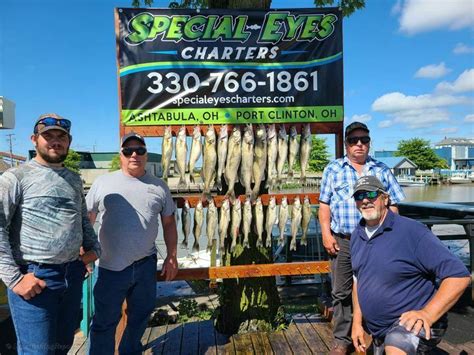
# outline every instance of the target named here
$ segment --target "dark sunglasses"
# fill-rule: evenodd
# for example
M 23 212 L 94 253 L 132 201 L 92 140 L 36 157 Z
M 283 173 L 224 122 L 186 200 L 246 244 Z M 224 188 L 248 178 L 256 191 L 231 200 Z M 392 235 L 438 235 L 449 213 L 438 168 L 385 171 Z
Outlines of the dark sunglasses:
M 140 156 L 142 156 L 147 153 L 147 149 L 144 147 L 123 147 L 121 150 L 123 155 L 127 157 L 133 156 L 131 155 L 134 153 L 135 153 Z
M 69 132 L 71 127 L 71 121 L 67 119 L 61 119 L 53 117 L 45 117 L 38 121 L 35 126 L 34 131 L 36 133 L 37 133 L 39 129 L 46 127 L 55 126 L 61 127 Z M 42 125 L 45 127 L 40 127 L 38 126 Z
M 372 139 L 368 136 L 352 136 L 354 137 L 350 137 L 346 138 L 347 143 L 351 145 L 355 145 L 356 144 L 360 141 L 363 144 L 368 144 L 371 140 Z
M 361 201 L 366 198 L 371 200 L 377 198 L 379 194 L 379 192 L 377 191 L 361 191 L 363 192 L 358 192 L 355 194 L 354 195 L 354 199 L 357 201 Z

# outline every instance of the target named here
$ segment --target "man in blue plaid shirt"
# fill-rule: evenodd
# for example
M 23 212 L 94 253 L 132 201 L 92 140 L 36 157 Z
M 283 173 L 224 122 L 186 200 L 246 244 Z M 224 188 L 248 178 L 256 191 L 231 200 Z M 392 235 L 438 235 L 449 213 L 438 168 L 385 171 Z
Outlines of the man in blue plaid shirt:
M 331 354 L 347 354 L 352 343 L 351 337 L 352 303 L 352 272 L 350 254 L 350 236 L 362 217 L 352 197 L 353 193 L 353 186 L 360 177 L 366 175 L 375 175 L 382 182 L 391 198 L 390 207 L 393 212 L 398 212 L 397 204 L 405 198 L 403 191 L 389 168 L 384 164 L 375 160 L 369 156 L 370 142 L 369 130 L 366 125 L 360 122 L 353 122 L 345 129 L 345 141 L 346 155 L 342 158 L 334 160 L 325 168 L 322 179 L 320 197 L 319 220 L 321 225 L 323 244 L 331 259 L 331 273 L 334 322 L 333 334 L 335 339 Z

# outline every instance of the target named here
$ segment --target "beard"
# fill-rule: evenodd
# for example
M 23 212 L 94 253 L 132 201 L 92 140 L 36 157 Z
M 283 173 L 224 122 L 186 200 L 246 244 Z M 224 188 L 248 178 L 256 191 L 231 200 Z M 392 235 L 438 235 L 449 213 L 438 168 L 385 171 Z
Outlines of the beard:
M 61 154 L 57 153 L 58 154 L 51 155 L 45 148 L 44 150 L 37 147 L 37 154 L 40 155 L 43 160 L 51 164 L 56 164 L 64 162 L 67 156 L 69 148 L 67 148 L 65 153 Z
M 368 205 L 364 207 L 370 207 L 374 208 L 370 210 L 361 209 L 361 213 L 363 217 L 366 221 L 371 221 L 380 219 L 382 213 L 381 212 L 381 211 L 374 207 L 376 206 L 373 205 Z

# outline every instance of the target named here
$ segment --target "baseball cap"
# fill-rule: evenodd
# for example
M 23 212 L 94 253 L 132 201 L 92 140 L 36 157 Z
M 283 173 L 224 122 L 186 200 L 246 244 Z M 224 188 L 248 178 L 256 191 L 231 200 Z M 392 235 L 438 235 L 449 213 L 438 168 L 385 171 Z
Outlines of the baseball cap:
M 146 144 L 144 138 L 140 135 L 134 132 L 130 132 L 123 136 L 121 140 L 121 147 L 123 147 L 126 142 L 131 139 L 135 139 L 139 141 L 144 145 L 146 146 Z
M 34 127 L 34 134 L 41 134 L 49 130 L 60 130 L 70 134 L 71 125 L 71 121 L 55 113 L 47 113 L 49 114 L 44 114 L 39 117 L 36 121 Z
M 369 129 L 368 128 L 364 123 L 358 122 L 357 121 L 348 125 L 345 130 L 345 137 L 347 137 L 352 131 L 360 129 L 360 130 L 364 130 L 368 133 L 370 133 Z
M 362 177 L 358 179 L 354 186 L 353 196 L 356 192 L 362 191 L 381 191 L 385 193 L 386 193 L 385 188 L 384 186 L 376 176 L 362 176 Z

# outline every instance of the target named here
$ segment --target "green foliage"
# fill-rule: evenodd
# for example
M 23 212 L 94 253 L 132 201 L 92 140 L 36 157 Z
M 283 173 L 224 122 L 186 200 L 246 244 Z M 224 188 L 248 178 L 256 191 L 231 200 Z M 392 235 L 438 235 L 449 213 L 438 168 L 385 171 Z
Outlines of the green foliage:
M 213 315 L 212 311 L 208 309 L 206 304 L 199 305 L 196 300 L 192 299 L 184 299 L 179 302 L 178 309 L 179 315 L 178 322 L 184 323 L 193 318 L 198 318 L 202 320 L 206 320 L 211 319 Z
M 325 138 L 321 138 L 319 137 L 313 136 L 312 142 L 312 146 L 310 154 L 309 163 L 309 169 L 307 170 L 314 172 L 318 172 L 323 171 L 326 166 L 329 162 L 329 156 L 327 143 Z
M 433 149 L 430 146 L 430 141 L 419 138 L 414 138 L 406 140 L 402 140 L 399 142 L 395 156 L 402 156 L 406 157 L 416 164 L 420 170 L 426 170 L 438 168 L 447 168 L 447 162 L 443 159 L 437 156 Z
M 74 149 L 69 149 L 68 155 L 67 156 L 63 163 L 65 167 L 77 173 L 80 173 L 80 164 L 81 158 L 80 154 L 73 150 Z
M 315 6 L 318 7 L 341 7 L 343 15 L 348 17 L 356 11 L 365 7 L 365 0 L 314 0 Z
M 120 169 L 121 168 L 120 161 L 120 155 L 118 154 L 114 156 L 111 162 L 109 167 L 109 171 L 115 171 Z

